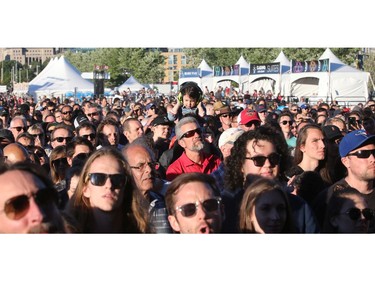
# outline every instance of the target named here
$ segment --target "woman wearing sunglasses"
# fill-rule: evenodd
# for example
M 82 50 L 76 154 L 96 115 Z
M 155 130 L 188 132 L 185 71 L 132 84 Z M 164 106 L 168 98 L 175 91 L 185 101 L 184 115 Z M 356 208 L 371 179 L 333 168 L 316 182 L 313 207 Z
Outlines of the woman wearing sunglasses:
M 353 188 L 346 188 L 337 186 L 330 199 L 327 206 L 322 233 L 368 233 L 370 222 L 374 220 L 374 210 L 369 208 L 364 196 L 357 190 Z
M 134 186 L 134 182 L 132 178 L 129 165 L 126 162 L 120 151 L 112 147 L 104 147 L 99 150 L 97 150 L 87 159 L 82 171 L 74 194 L 68 203 L 66 210 L 70 214 L 78 221 L 83 233 L 145 233 L 149 231 L 147 207 L 145 207 L 139 202 L 143 202 L 141 195 Z
M 223 226 L 223 230 L 230 233 L 239 231 L 238 225 L 239 211 L 240 204 L 244 193 L 245 180 L 248 175 L 254 175 L 279 181 L 281 186 L 286 190 L 291 204 L 293 216 L 295 222 L 296 232 L 303 233 L 313 233 L 318 232 L 317 225 L 310 208 L 303 199 L 295 195 L 291 194 L 289 189 L 287 189 L 287 180 L 284 176 L 284 172 L 291 162 L 286 142 L 281 132 L 270 125 L 264 125 L 255 130 L 251 130 L 244 133 L 235 141 L 230 153 L 225 163 L 224 188 L 221 192 L 226 214 L 226 219 Z

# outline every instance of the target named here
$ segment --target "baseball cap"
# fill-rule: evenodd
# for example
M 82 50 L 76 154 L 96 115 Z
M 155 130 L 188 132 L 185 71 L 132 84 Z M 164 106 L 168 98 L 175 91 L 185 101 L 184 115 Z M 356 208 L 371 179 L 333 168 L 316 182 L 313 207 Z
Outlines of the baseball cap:
M 229 128 L 222 133 L 219 138 L 218 145 L 220 147 L 228 143 L 232 143 L 232 145 L 243 132 L 245 131 L 239 128 Z
M 302 109 L 306 109 L 310 107 L 308 104 L 305 103 L 301 105 L 300 108 Z
M 263 105 L 258 105 L 256 109 L 257 112 L 260 113 L 258 112 L 263 112 L 267 111 L 267 108 Z
M 154 103 L 148 103 L 146 106 L 146 110 L 149 110 L 153 105 L 154 107 Z
M 160 115 L 158 116 L 152 121 L 150 125 L 152 126 L 163 125 L 172 125 L 173 121 L 172 123 L 167 117 L 167 116 L 164 115 Z
M 12 132 L 10 130 L 6 129 L 0 129 L 0 138 L 2 139 L 6 139 L 13 143 L 14 141 L 15 143 L 15 139 Z
M 328 140 L 334 140 L 343 137 L 343 135 L 338 127 L 334 125 L 326 125 L 322 127 L 324 135 Z
M 82 123 L 87 122 L 89 121 L 87 117 L 83 115 L 79 115 L 75 118 L 74 122 L 74 126 L 75 128 L 79 127 Z
M 375 135 L 368 135 L 365 130 L 361 129 L 362 130 L 356 130 L 349 133 L 344 136 L 339 145 L 339 152 L 341 157 L 345 157 L 346 156 L 352 151 L 362 146 L 366 143 L 369 142 L 374 142 L 375 144 Z
M 257 121 L 261 122 L 261 121 L 257 112 L 251 109 L 245 109 L 243 110 L 242 110 L 238 117 L 239 121 L 238 119 L 240 125 L 244 125 L 252 121 Z

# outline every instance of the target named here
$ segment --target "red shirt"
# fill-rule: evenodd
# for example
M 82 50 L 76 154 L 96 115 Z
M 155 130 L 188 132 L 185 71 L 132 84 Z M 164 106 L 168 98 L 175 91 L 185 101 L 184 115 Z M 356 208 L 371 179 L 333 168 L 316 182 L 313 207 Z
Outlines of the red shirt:
M 188 173 L 197 172 L 207 174 L 211 173 L 218 168 L 221 162 L 220 158 L 214 154 L 208 155 L 203 153 L 203 160 L 202 164 L 198 164 L 194 162 L 188 158 L 184 151 L 181 156 L 177 159 L 167 168 L 166 175 L 166 180 L 171 181 L 179 175 L 183 173 Z

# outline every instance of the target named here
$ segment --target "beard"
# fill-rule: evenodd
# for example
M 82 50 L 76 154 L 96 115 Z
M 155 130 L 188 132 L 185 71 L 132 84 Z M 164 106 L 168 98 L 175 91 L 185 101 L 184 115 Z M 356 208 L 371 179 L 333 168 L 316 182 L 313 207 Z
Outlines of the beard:
M 198 140 L 194 142 L 191 148 L 192 151 L 199 152 L 203 149 L 204 145 L 202 141 L 203 140 Z

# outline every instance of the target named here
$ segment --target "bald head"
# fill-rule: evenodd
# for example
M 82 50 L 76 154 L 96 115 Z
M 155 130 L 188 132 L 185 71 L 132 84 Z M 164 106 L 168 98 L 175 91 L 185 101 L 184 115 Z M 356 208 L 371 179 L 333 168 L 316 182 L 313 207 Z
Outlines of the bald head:
M 11 143 L 4 147 L 3 152 L 4 156 L 6 156 L 7 160 L 7 162 L 11 164 L 25 161 L 29 159 L 29 154 L 25 147 L 24 148 L 21 144 L 15 143 Z

